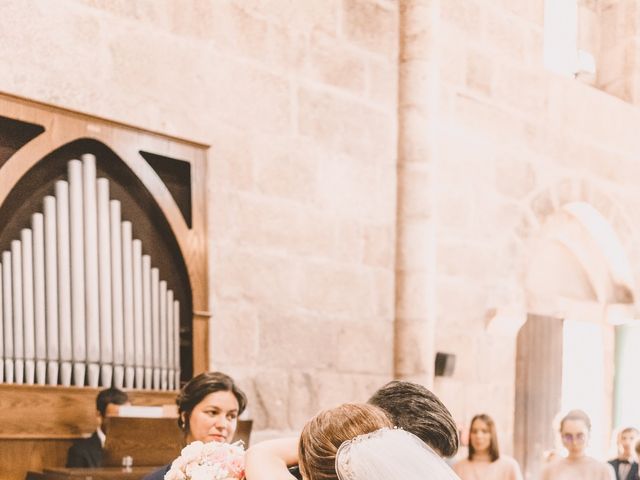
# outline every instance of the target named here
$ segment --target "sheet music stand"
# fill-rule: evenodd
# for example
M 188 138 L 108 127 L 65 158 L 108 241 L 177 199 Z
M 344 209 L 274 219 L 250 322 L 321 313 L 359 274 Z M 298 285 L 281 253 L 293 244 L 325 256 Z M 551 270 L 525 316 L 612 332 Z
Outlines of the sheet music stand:
M 116 466 L 121 467 L 123 457 L 128 456 L 132 457 L 134 466 L 163 466 L 178 457 L 184 445 L 184 437 L 177 424 L 177 418 L 106 417 L 107 432 L 103 458 L 103 466 L 107 467 Z

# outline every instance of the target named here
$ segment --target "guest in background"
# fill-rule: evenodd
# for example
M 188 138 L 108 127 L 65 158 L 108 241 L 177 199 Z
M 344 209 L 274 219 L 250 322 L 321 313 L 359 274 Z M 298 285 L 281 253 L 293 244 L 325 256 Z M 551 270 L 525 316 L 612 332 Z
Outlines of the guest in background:
M 233 438 L 236 430 L 238 417 L 245 409 L 247 405 L 247 398 L 243 391 L 239 389 L 232 378 L 225 374 L 218 372 L 205 372 L 191 379 L 181 390 L 176 400 L 178 407 L 178 423 L 185 436 L 185 443 L 189 444 L 195 441 L 208 442 L 214 441 L 221 442 L 230 442 Z M 147 476 L 144 480 L 161 480 L 172 465 L 168 464 Z
M 480 414 L 473 417 L 469 431 L 469 438 L 468 457 L 455 464 L 453 468 L 462 480 L 522 480 L 522 475 L 519 466 L 514 459 L 499 452 L 498 440 L 494 421 L 489 415 Z
M 552 449 L 551 450 L 547 450 L 542 453 L 542 460 L 543 464 L 547 464 L 552 463 L 564 457 L 556 450 Z
M 616 475 L 617 480 L 638 480 L 638 463 L 636 453 L 634 448 L 638 439 L 638 430 L 633 427 L 626 427 L 619 432 L 617 436 L 617 442 L 618 456 L 608 462 L 613 468 Z
M 99 425 L 91 437 L 77 441 L 69 448 L 66 465 L 68 467 L 91 468 L 102 467 L 103 449 L 106 438 L 106 428 L 105 421 L 106 417 L 117 415 L 118 411 L 120 405 L 124 405 L 130 403 L 126 393 L 116 388 L 110 388 L 101 391 L 96 398 L 96 406 Z
M 568 452 L 567 458 L 562 458 L 545 466 L 541 475 L 541 480 L 615 480 L 615 474 L 611 466 L 586 455 L 586 449 L 589 439 L 591 427 L 591 423 L 587 414 L 580 410 L 572 410 L 560 421 L 560 431 L 563 444 Z

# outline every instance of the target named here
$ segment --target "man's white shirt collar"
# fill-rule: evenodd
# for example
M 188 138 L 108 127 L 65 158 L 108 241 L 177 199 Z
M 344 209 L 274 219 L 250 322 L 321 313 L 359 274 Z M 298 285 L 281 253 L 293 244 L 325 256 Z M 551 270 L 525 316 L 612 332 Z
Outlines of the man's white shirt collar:
M 96 430 L 96 432 L 100 440 L 102 448 L 104 448 L 106 437 L 105 433 L 102 431 L 100 427 L 99 426 Z

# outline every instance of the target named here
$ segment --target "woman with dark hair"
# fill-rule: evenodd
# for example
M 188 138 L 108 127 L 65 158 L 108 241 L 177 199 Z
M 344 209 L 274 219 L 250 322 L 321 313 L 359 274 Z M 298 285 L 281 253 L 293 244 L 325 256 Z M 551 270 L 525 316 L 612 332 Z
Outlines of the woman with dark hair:
M 489 415 L 480 414 L 473 417 L 470 428 L 469 437 L 468 457 L 455 464 L 453 468 L 462 480 L 522 480 L 520 469 L 515 459 L 500 454 L 495 423 Z
M 223 442 L 230 442 L 233 438 L 236 430 L 238 417 L 247 407 L 247 397 L 238 387 L 230 376 L 219 372 L 205 372 L 191 379 L 181 390 L 176 400 L 178 407 L 178 424 L 184 433 L 186 445 L 195 441 L 208 442 L 212 441 Z M 163 480 L 165 473 L 170 469 L 170 464 L 148 475 L 144 480 Z

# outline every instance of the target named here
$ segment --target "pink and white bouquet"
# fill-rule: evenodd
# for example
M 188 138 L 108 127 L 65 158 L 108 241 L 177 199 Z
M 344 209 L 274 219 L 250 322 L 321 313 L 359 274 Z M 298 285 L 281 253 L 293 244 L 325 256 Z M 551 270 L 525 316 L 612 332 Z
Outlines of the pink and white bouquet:
M 242 440 L 231 444 L 219 442 L 212 442 L 204 443 L 200 441 L 195 441 L 183 448 L 180 457 L 173 461 L 170 469 L 165 475 L 164 480 L 239 480 L 244 479 L 245 452 Z

